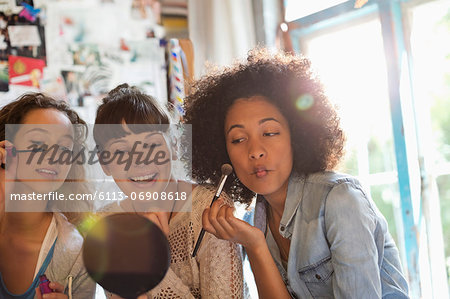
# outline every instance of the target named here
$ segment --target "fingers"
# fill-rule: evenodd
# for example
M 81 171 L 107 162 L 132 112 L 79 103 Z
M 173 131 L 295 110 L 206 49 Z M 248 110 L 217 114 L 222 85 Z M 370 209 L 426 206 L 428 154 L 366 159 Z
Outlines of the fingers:
M 6 140 L 2 140 L 4 141 L 0 141 L 0 162 L 1 166 L 0 171 L 0 219 L 3 215 L 5 210 L 5 200 L 7 196 L 13 188 L 13 183 L 9 181 L 16 179 L 17 163 L 17 157 L 15 157 L 15 153 L 13 144 Z M 4 183 L 9 180 L 8 184 Z
M 219 237 L 214 225 L 211 223 L 210 218 L 213 218 L 217 213 L 217 209 L 221 206 L 223 202 L 221 198 L 218 199 L 218 200 L 213 203 L 211 207 L 207 208 L 203 211 L 202 218 L 202 224 L 204 229 L 208 232 L 216 236 L 217 237 Z M 213 211 L 212 207 L 213 208 L 215 209 Z
M 36 293 L 36 298 L 39 299 L 64 299 L 68 298 L 67 295 L 63 294 L 64 290 L 64 286 L 56 282 L 50 282 L 49 287 L 54 291 L 53 293 L 43 294 L 40 291 L 39 287 L 35 289 Z
M 160 228 L 166 236 L 166 238 L 169 234 L 169 213 L 167 212 L 155 212 L 156 217 L 157 217 L 160 224 Z
M 8 164 L 4 164 L 6 165 L 5 179 L 10 182 L 12 182 L 16 181 L 17 177 L 16 176 L 17 172 L 18 158 L 16 157 L 11 157 L 13 158 L 8 158 Z M 7 185 L 10 187 L 12 186 Z
M 169 229 L 168 220 L 169 214 L 166 212 L 152 212 L 150 213 L 143 213 L 143 216 L 150 220 L 151 221 L 159 227 L 165 235 L 167 237 L 169 234 Z
M 247 225 L 248 223 L 239 219 L 234 216 L 234 212 L 235 210 L 234 208 L 230 208 L 226 210 L 225 216 L 224 216 L 228 224 L 234 231 L 238 231 L 239 230 L 239 226 L 242 222 Z
M 60 293 L 47 293 L 49 294 L 45 294 L 41 297 L 44 299 L 67 299 L 68 297 L 67 295 Z
M 230 225 L 227 221 L 226 217 L 227 213 L 227 210 L 233 210 L 233 208 L 228 206 L 224 204 L 224 199 L 218 199 L 210 208 L 205 210 L 203 216 L 203 221 L 204 227 L 208 232 L 212 233 L 217 237 L 221 239 L 230 240 L 234 240 L 234 231 Z
M 15 148 L 13 144 L 7 140 L 4 140 L 0 142 L 0 158 L 1 168 L 7 170 L 8 172 L 7 178 L 11 179 L 15 179 L 17 161 L 16 152 Z
M 56 282 L 50 282 L 49 286 L 54 292 L 63 293 L 64 291 L 64 286 Z
M 217 232 L 216 231 L 210 222 L 209 219 L 210 208 L 206 208 L 203 212 L 202 217 L 202 225 L 205 230 L 210 233 L 217 236 Z
M 0 147 L 7 148 L 12 148 L 14 147 L 13 143 L 12 143 L 9 141 L 7 140 L 2 141 L 0 143 Z
M 218 221 L 217 219 L 217 215 L 218 215 L 220 210 L 223 206 L 223 199 L 219 198 L 211 207 L 208 215 L 208 219 L 211 224 L 214 228 L 216 232 L 218 238 L 224 239 L 228 239 L 230 237 L 225 230 Z
M 157 216 L 153 213 L 143 213 L 142 215 L 151 221 L 155 224 L 161 229 L 161 225 Z
M 64 291 L 64 286 L 56 282 L 50 282 L 49 287 L 55 292 L 51 293 L 45 294 L 42 295 L 42 299 L 65 299 L 69 297 L 63 293 Z
M 6 156 L 7 156 L 5 148 L 1 147 L 0 148 L 0 161 L 2 165 L 6 164 Z
M 6 164 L 8 156 L 16 156 L 12 154 L 15 153 L 12 149 L 14 148 L 13 144 L 7 140 L 2 140 L 4 141 L 0 141 L 0 160 L 2 164 Z
M 224 205 L 220 208 L 220 209 L 217 215 L 217 220 L 218 222 L 225 231 L 230 237 L 234 235 L 234 230 L 232 226 L 231 226 L 229 222 L 231 219 L 231 217 L 234 218 L 233 212 L 234 208 Z M 231 216 L 230 218 L 230 214 L 231 212 Z

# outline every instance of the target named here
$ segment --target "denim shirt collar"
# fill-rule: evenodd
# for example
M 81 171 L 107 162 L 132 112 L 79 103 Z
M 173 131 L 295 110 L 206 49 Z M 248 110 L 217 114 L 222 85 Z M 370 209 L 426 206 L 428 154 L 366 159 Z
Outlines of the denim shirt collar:
M 281 221 L 280 220 L 279 233 L 285 238 L 290 238 L 292 235 L 292 223 L 298 210 L 302 198 L 304 185 L 305 185 L 305 178 L 295 173 L 292 173 L 289 179 L 287 194 L 285 205 Z M 255 226 L 261 229 L 265 234 L 266 232 L 267 221 L 266 216 L 266 207 L 267 203 L 263 196 L 258 196 L 255 209 Z M 297 182 L 301 181 L 300 184 Z
M 285 205 L 282 217 L 280 222 L 279 233 L 285 238 L 291 238 L 292 234 L 292 223 L 298 210 L 301 203 L 305 181 L 302 177 L 294 173 L 290 175 Z M 300 180 L 300 184 L 298 183 Z

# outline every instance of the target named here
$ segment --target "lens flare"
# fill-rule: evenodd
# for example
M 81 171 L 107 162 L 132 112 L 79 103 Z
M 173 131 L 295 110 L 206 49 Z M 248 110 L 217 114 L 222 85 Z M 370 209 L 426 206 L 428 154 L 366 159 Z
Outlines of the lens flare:
M 101 217 L 101 216 L 94 214 L 89 213 L 83 215 L 83 219 L 82 220 L 77 226 L 78 231 L 84 236 L 88 233 Z
M 302 111 L 307 110 L 312 107 L 312 106 L 314 103 L 314 98 L 309 94 L 302 94 L 296 101 L 296 105 L 297 109 L 302 110 Z

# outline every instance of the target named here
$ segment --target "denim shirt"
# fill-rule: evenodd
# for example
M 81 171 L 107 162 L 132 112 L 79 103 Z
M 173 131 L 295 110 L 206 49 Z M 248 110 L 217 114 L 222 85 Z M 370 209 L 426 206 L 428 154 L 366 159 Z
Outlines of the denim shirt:
M 290 178 L 285 206 L 278 233 L 291 240 L 289 256 L 287 263 L 287 270 L 282 266 L 278 248 L 272 239 L 269 248 L 284 281 L 293 298 L 408 298 L 408 285 L 402 273 L 398 251 L 394 242 L 388 231 L 387 222 L 368 195 L 363 191 L 359 181 L 348 175 L 331 172 L 321 172 L 303 177 L 293 174 Z M 254 224 L 267 234 L 266 203 L 263 197 L 259 196 L 256 204 Z

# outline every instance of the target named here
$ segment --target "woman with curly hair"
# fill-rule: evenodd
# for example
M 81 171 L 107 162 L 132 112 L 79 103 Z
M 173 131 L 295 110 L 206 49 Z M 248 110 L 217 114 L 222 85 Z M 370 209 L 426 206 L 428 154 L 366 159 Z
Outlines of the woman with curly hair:
M 219 166 L 224 163 L 232 163 L 235 172 L 224 187 L 234 200 L 249 204 L 257 194 L 254 222 L 255 227 L 234 217 L 232 208 L 219 200 L 203 212 L 203 226 L 209 232 L 220 238 L 243 244 L 248 255 L 260 298 L 404 298 L 408 298 L 408 285 L 402 273 L 397 247 L 388 231 L 386 220 L 357 180 L 349 175 L 333 172 L 343 154 L 344 136 L 337 113 L 325 95 L 322 85 L 314 76 L 308 59 L 282 53 L 272 54 L 262 48 L 251 51 L 246 62 L 238 63 L 221 71 L 212 73 L 197 81 L 186 101 L 186 123 L 192 124 L 193 177 L 200 183 L 217 182 L 220 177 Z

